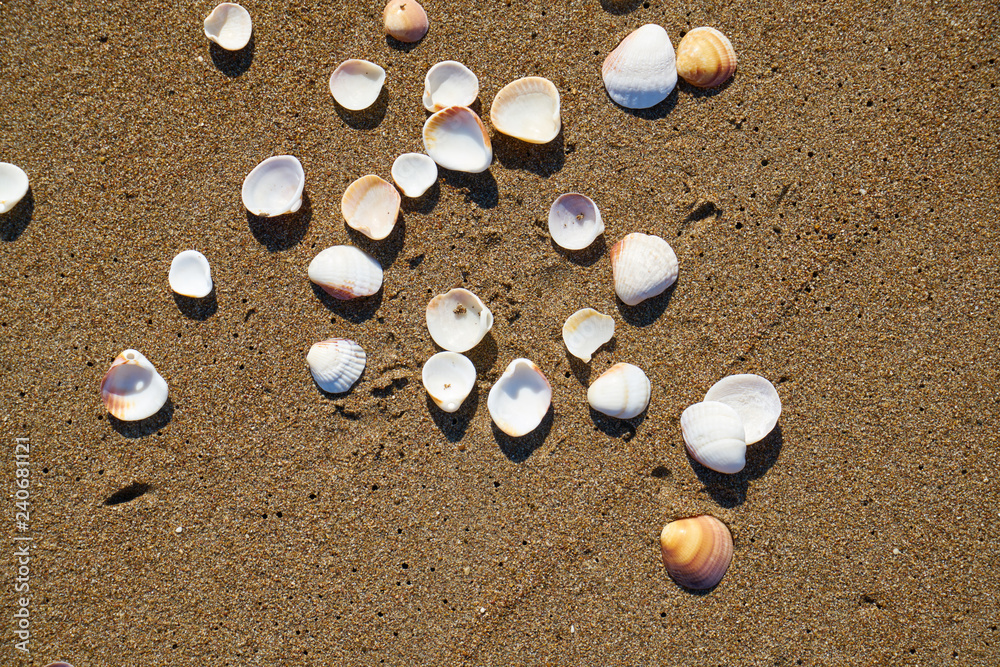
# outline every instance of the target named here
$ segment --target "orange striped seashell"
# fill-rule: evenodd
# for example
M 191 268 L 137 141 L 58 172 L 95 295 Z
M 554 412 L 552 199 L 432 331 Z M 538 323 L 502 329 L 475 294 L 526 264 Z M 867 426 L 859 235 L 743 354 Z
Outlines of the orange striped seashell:
M 660 536 L 662 559 L 670 576 L 679 584 L 687 588 L 699 590 L 712 588 L 720 582 L 730 565 L 733 554 L 733 541 L 728 527 L 720 520 L 707 515 L 671 521 L 663 529 Z
M 678 44 L 676 62 L 678 75 L 691 85 L 703 88 L 712 88 L 725 83 L 735 72 L 737 65 L 736 53 L 729 39 L 717 29 L 709 27 L 701 27 L 688 32 Z

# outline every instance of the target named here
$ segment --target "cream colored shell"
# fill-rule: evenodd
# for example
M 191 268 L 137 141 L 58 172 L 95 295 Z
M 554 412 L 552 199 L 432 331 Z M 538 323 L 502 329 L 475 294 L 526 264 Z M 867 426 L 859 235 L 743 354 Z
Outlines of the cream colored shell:
M 366 175 L 353 182 L 343 194 L 341 205 L 342 214 L 348 226 L 361 232 L 373 240 L 380 240 L 386 238 L 394 228 L 398 217 L 401 200 L 399 193 L 391 184 L 376 175 Z
M 568 351 L 585 362 L 590 362 L 594 352 L 614 336 L 615 328 L 614 318 L 605 315 L 591 308 L 584 308 L 572 314 L 563 325 L 562 332 L 563 339 Z
M 429 28 L 429 20 L 423 7 L 415 0 L 390 0 L 383 10 L 383 17 L 385 32 L 393 38 L 405 43 L 415 43 L 425 36 Z
M 535 144 L 545 144 L 556 138 L 561 128 L 559 92 L 552 82 L 542 77 L 526 77 L 511 82 L 498 92 L 491 105 L 490 114 L 491 121 L 496 130 L 504 134 Z
M 717 29 L 709 27 L 700 27 L 692 30 L 683 37 L 677 47 L 676 64 L 678 75 L 690 84 L 701 88 L 712 88 L 725 83 L 735 72 L 737 65 L 736 53 L 729 39 Z
M 101 387 L 102 400 L 109 413 L 114 417 L 123 421 L 138 421 L 154 415 L 165 405 L 168 397 L 168 387 L 166 382 L 147 358 L 134 349 L 127 349 L 116 358 L 102 380 Z
M 714 587 L 722 580 L 732 561 L 734 547 L 731 533 L 726 525 L 714 517 L 704 515 L 673 521 L 666 524 L 660 534 L 661 556 L 668 573 L 680 585 L 697 591 Z
M 481 173 L 490 167 L 493 155 L 491 142 L 484 125 L 476 113 L 466 107 L 452 106 L 435 113 L 427 119 L 423 127 L 423 140 L 426 153 L 440 166 L 447 169 L 471 173 Z
M 678 273 L 678 263 L 676 255 L 668 243 L 659 236 L 633 233 L 624 237 L 612 248 L 611 257 L 616 295 L 627 305 L 634 306 L 663 292 L 676 281 Z

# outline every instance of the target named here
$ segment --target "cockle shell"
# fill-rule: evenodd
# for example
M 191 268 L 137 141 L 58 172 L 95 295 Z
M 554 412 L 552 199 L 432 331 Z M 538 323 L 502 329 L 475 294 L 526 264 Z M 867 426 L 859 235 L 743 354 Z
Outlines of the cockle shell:
M 578 250 L 588 247 L 605 229 L 599 209 L 589 197 L 576 193 L 567 193 L 558 197 L 550 207 L 548 218 L 548 228 L 553 241 L 563 249 Z
M 617 48 L 608 55 L 603 64 L 602 77 L 609 96 L 621 106 L 632 109 L 642 109 L 651 107 L 666 99 L 676 85 L 677 73 L 673 46 L 665 30 L 658 25 L 648 24 L 639 28 L 624 38 Z
M 592 358 L 593 353 L 602 345 L 608 342 L 614 336 L 615 328 L 614 318 L 602 314 L 591 308 L 584 308 L 571 315 L 563 325 L 562 334 L 564 342 L 569 352 L 585 362 L 589 362 Z
M 437 63 L 429 69 L 425 76 L 425 84 L 422 102 L 427 111 L 435 112 L 450 106 L 458 106 L 469 107 L 475 102 L 479 92 L 479 82 L 477 76 L 467 67 L 461 63 L 449 60 Z
M 405 153 L 395 160 L 391 169 L 392 178 L 404 195 L 410 198 L 417 198 L 423 195 L 437 180 L 438 174 L 437 165 L 429 156 L 419 153 Z
M 204 33 L 208 39 L 216 43 L 224 49 L 231 51 L 239 51 L 247 45 L 251 37 L 252 31 L 252 20 L 248 11 L 237 3 L 220 3 L 204 20 Z
M 556 138 L 561 128 L 559 92 L 550 80 L 540 77 L 525 77 L 509 83 L 497 93 L 491 106 L 490 113 L 491 121 L 496 130 L 506 135 L 534 144 L 545 144 Z
M 738 413 L 728 405 L 712 401 L 706 401 L 689 406 L 681 415 L 682 434 L 688 451 L 695 460 L 713 470 L 727 474 L 734 474 L 745 468 L 746 444 L 744 426 Z
M 383 272 L 378 260 L 356 247 L 340 245 L 331 247 L 322 251 L 313 259 L 308 268 L 309 279 L 333 297 L 343 300 L 373 295 L 382 287 Z
M 17 166 L 10 163 L 0 162 L 0 213 L 5 213 L 13 208 L 25 195 L 29 188 L 29 180 L 25 172 Z
M 683 37 L 677 47 L 676 66 L 678 75 L 691 85 L 704 88 L 712 88 L 720 85 L 729 79 L 737 68 L 737 59 L 735 51 L 729 39 L 717 29 L 709 27 L 700 27 L 692 30 Z
M 673 521 L 665 525 L 660 535 L 661 555 L 668 573 L 679 584 L 687 588 L 698 590 L 710 589 L 721 581 L 731 563 L 733 555 L 733 540 L 728 527 L 721 521 L 711 516 L 704 515 Z
M 676 281 L 678 272 L 678 263 L 676 255 L 668 243 L 659 236 L 633 233 L 624 237 L 612 248 L 611 257 L 616 294 L 627 305 L 634 306 L 663 292 Z
M 316 384 L 324 391 L 330 393 L 342 393 L 348 391 L 360 377 L 366 365 L 366 354 L 362 347 L 352 340 L 340 338 L 332 338 L 314 344 L 309 350 L 306 360 Z
M 464 352 L 476 346 L 493 326 L 493 314 L 475 294 L 465 289 L 456 288 L 434 297 L 428 304 L 426 310 L 426 320 L 429 332 L 434 342 L 444 349 L 456 352 Z
M 429 21 L 426 13 L 422 6 L 415 0 L 391 0 L 384 8 L 383 17 L 385 30 L 388 35 L 395 39 L 405 43 L 415 43 L 425 36 L 429 28 Z
M 592 408 L 606 415 L 622 419 L 629 419 L 637 416 L 645 410 L 649 403 L 651 392 L 651 384 L 647 376 L 639 367 L 626 363 L 617 363 L 607 370 L 592 383 L 588 390 L 588 402 Z
M 551 403 L 551 386 L 538 366 L 528 359 L 518 358 L 510 363 L 501 377 L 490 390 L 487 403 L 491 418 L 504 433 L 513 437 L 523 436 L 535 429 L 541 422 L 548 410 Z
M 399 193 L 390 183 L 375 175 L 366 175 L 354 181 L 343 194 L 341 205 L 342 214 L 349 227 L 357 230 L 374 240 L 384 239 L 391 233 L 397 221 L 401 199 Z
M 457 411 L 475 386 L 476 370 L 473 362 L 463 355 L 455 352 L 445 351 L 433 355 L 424 365 L 422 371 L 423 385 L 432 399 L 443 411 L 451 413 Z
M 156 414 L 166 403 L 168 396 L 168 387 L 166 382 L 147 358 L 134 349 L 126 349 L 116 358 L 102 380 L 101 387 L 102 400 L 109 413 L 116 418 L 123 421 L 138 421 Z
M 745 438 L 748 445 L 758 442 L 774 429 L 782 411 L 780 398 L 773 384 L 765 378 L 754 374 L 740 374 L 725 377 L 712 386 L 706 394 L 704 400 L 723 403 L 731 407 L 739 414 L 745 430 Z
M 242 200 L 245 207 L 254 215 L 266 217 L 278 216 L 298 211 L 302 204 L 302 196 L 304 185 L 304 171 L 298 159 L 289 155 L 278 155 L 266 159 L 257 165 L 245 178 L 242 188 Z
M 196 298 L 202 298 L 210 294 L 213 286 L 209 262 L 203 254 L 194 250 L 187 250 L 176 255 L 172 261 L 168 277 L 168 281 L 172 290 L 176 293 L 185 296 Z
M 459 106 L 451 106 L 437 112 L 428 118 L 423 127 L 423 139 L 426 153 L 439 165 L 447 169 L 472 173 L 479 173 L 489 168 L 493 157 L 491 141 L 481 120 L 471 109 Z
M 350 59 L 341 63 L 332 74 L 329 81 L 329 89 L 337 103 L 348 110 L 357 111 L 370 107 L 378 98 L 383 86 L 386 76 L 385 70 L 377 64 L 364 60 Z

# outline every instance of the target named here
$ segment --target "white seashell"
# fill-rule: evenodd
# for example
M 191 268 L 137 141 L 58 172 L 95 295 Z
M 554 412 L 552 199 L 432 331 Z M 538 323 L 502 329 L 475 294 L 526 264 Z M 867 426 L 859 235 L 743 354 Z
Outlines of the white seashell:
M 168 278 L 171 289 L 176 293 L 185 296 L 196 298 L 202 298 L 210 294 L 213 286 L 209 262 L 203 254 L 194 250 L 187 250 L 176 255 L 172 261 Z
M 602 314 L 591 308 L 584 308 L 571 315 L 563 325 L 562 334 L 564 342 L 570 353 L 586 362 L 590 362 L 593 354 L 599 347 L 611 340 L 615 331 L 615 322 L 613 318 Z
M 405 153 L 395 160 L 391 169 L 392 178 L 404 195 L 410 198 L 417 198 L 423 195 L 437 180 L 438 175 L 437 164 L 429 156 L 419 153 Z
M 166 403 L 168 396 L 168 388 L 167 383 L 145 356 L 133 349 L 128 349 L 118 355 L 102 380 L 101 387 L 102 400 L 109 413 L 116 418 L 123 421 L 138 421 L 156 414 Z
M 399 194 L 391 184 L 376 175 L 366 175 L 353 182 L 346 190 L 342 198 L 341 209 L 348 226 L 361 232 L 373 240 L 385 239 L 392 231 L 395 226 L 399 211 L 401 199 Z
M 304 185 L 304 171 L 298 159 L 289 155 L 281 155 L 268 158 L 257 165 L 245 178 L 242 188 L 242 198 L 244 206 L 255 215 L 265 217 L 274 217 L 298 211 L 302 204 L 302 196 Z
M 647 24 L 630 33 L 606 58 L 602 68 L 603 81 L 609 95 L 613 101 L 624 107 L 632 109 L 642 109 L 654 106 L 668 97 L 676 85 L 677 77 L 674 48 L 666 32 L 660 25 Z
M 343 300 L 372 295 L 378 292 L 382 284 L 383 272 L 378 260 L 356 247 L 340 245 L 331 247 L 322 251 L 313 259 L 308 268 L 308 278 L 333 297 Z
M 658 236 L 638 233 L 633 233 L 624 237 L 612 248 L 611 257 L 616 294 L 627 305 L 634 306 L 645 300 L 659 295 L 677 280 L 678 263 L 675 253 L 667 242 Z
M 423 127 L 423 139 L 426 153 L 439 165 L 447 169 L 472 173 L 479 173 L 489 168 L 493 157 L 491 141 L 481 120 L 471 109 L 459 106 L 451 106 L 437 112 L 428 118 Z
M 248 11 L 237 3 L 220 3 L 204 20 L 204 33 L 206 37 L 228 51 L 238 51 L 244 48 L 249 42 L 252 32 L 252 20 Z
M 589 197 L 576 193 L 566 193 L 557 198 L 550 208 L 548 219 L 549 232 L 552 238 L 560 247 L 571 250 L 579 250 L 588 247 L 605 229 L 599 209 Z
M 339 338 L 333 338 L 314 344 L 309 350 L 306 360 L 316 384 L 324 391 L 330 393 L 342 393 L 348 391 L 360 377 L 366 365 L 366 354 L 362 347 L 352 340 Z
M 434 297 L 428 304 L 426 311 L 426 320 L 429 332 L 434 342 L 444 349 L 456 352 L 464 352 L 476 346 L 493 326 L 493 316 L 491 312 L 476 295 L 466 289 L 456 288 Z
M 494 127 L 503 134 L 535 144 L 545 144 L 555 139 L 561 129 L 560 110 L 560 99 L 558 91 L 552 82 L 542 77 L 526 77 L 511 82 L 498 92 L 491 106 L 490 117 Z
M 624 419 L 629 419 L 639 415 L 645 410 L 649 403 L 651 392 L 651 384 L 647 376 L 639 367 L 626 363 L 619 363 L 612 366 L 594 381 L 588 389 L 588 402 L 593 409 L 609 416 Z
M 29 188 L 29 179 L 25 172 L 17 166 L 6 162 L 0 162 L 0 213 L 5 213 L 11 210 L 26 194 Z
M 456 61 L 449 60 L 437 63 L 429 69 L 425 76 L 425 86 L 423 96 L 423 105 L 427 111 L 435 112 L 451 106 L 470 107 L 479 94 L 479 82 L 477 76 L 466 66 Z
M 682 414 L 681 419 L 682 433 L 687 449 L 693 458 L 706 467 L 727 474 L 735 474 L 745 467 L 746 444 L 743 424 L 738 413 L 728 405 L 713 401 L 706 401 L 689 406 Z
M 351 59 L 343 62 L 335 69 L 330 78 L 329 85 L 330 91 L 337 103 L 348 110 L 357 111 L 370 107 L 378 98 L 386 77 L 385 69 L 376 64 L 365 60 Z
M 528 359 L 518 358 L 510 363 L 501 377 L 490 390 L 487 403 L 491 417 L 498 427 L 506 434 L 515 437 L 523 436 L 536 428 L 541 422 L 548 410 L 551 402 L 551 386 L 538 366 Z
M 743 423 L 747 445 L 758 442 L 774 429 L 782 411 L 780 398 L 773 384 L 765 378 L 754 374 L 740 374 L 725 377 L 712 386 L 706 394 L 704 400 L 723 403 L 734 409 L 739 415 Z
M 429 28 L 429 21 L 426 13 L 422 6 L 415 0 L 391 0 L 384 9 L 383 14 L 384 25 L 386 33 L 393 38 L 405 43 L 415 43 L 425 36 Z
M 476 370 L 472 361 L 463 355 L 455 352 L 445 351 L 434 355 L 423 365 L 422 376 L 423 385 L 432 399 L 444 412 L 456 412 L 474 388 L 476 377 Z

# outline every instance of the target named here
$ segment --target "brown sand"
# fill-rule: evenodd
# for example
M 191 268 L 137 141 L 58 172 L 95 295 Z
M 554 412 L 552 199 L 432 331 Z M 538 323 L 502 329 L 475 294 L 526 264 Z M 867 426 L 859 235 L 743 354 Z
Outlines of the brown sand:
M 432 32 L 412 49 L 387 43 L 381 32 L 381 3 L 249 3 L 256 29 L 250 66 L 209 46 L 200 25 L 213 3 L 13 2 L 0 4 L 0 159 L 21 165 L 32 178 L 32 198 L 1 221 L 3 480 L 13 499 L 13 438 L 31 438 L 31 654 L 14 651 L 14 541 L 5 541 L 2 663 L 40 665 L 61 657 L 79 667 L 133 665 L 996 665 L 1000 659 L 998 547 L 997 252 L 997 22 L 995 9 L 961 3 L 694 3 L 426 3 Z M 552 145 L 532 147 L 495 135 L 496 164 L 483 175 L 448 174 L 424 201 L 407 204 L 399 231 L 382 243 L 346 231 L 338 207 L 345 185 L 364 173 L 384 176 L 398 153 L 420 149 L 422 78 L 430 64 L 453 57 L 480 75 L 482 112 L 502 85 L 522 75 L 547 75 L 562 92 L 564 132 Z M 649 112 L 629 113 L 608 101 L 599 76 L 600 62 L 627 32 L 649 21 L 664 25 L 673 40 L 699 24 L 719 26 L 739 50 L 739 72 L 726 88 L 706 94 L 684 86 Z M 678 415 L 717 379 L 738 372 L 757 372 L 774 380 L 785 404 L 779 431 L 751 449 L 748 468 L 731 478 L 692 465 L 681 442 Z M 429 297 L 459 284 L 481 295 L 497 316 L 492 335 L 473 352 L 479 388 L 454 418 L 429 406 L 418 372 L 435 349 L 422 320 Z M 699 596 L 674 585 L 660 563 L 656 536 L 667 519 L 711 512 L 729 524 L 737 544 L 732 567 L 717 589 Z M 682 266 L 676 289 L 635 309 L 615 302 L 607 248 L 632 230 L 657 233 L 671 241 Z M 534 435 L 515 443 L 491 427 L 485 396 L 508 362 L 519 355 L 536 360 L 553 384 L 553 414 Z M 171 405 L 159 416 L 134 426 L 110 421 L 96 390 L 107 365 L 126 346 L 144 351 L 170 383 Z M 308 178 L 305 213 L 277 229 L 247 216 L 238 196 L 243 176 L 262 158 L 287 151 L 301 158 Z M 384 291 L 366 302 L 340 303 L 318 297 L 305 276 L 308 262 L 323 247 L 350 242 L 372 250 L 387 268 Z M 640 364 L 652 379 L 655 394 L 646 416 L 623 423 L 588 411 L 585 385 L 618 360 Z M 356 339 L 369 351 L 368 369 L 350 395 L 331 398 L 316 390 L 303 361 L 311 343 L 336 334 Z M 595 198 L 608 228 L 595 249 L 570 256 L 551 245 L 544 221 L 552 199 L 575 189 Z M 387 67 L 387 91 L 370 113 L 339 112 L 326 89 L 329 72 L 347 57 L 367 58 Z M 559 335 L 564 317 L 586 305 L 616 316 L 617 337 L 588 367 L 568 359 Z M 208 308 L 172 297 L 165 278 L 174 253 L 199 248 L 212 262 L 217 297 Z M 152 487 L 133 501 L 105 507 L 104 500 L 134 482 Z M 12 499 L 4 518 L 15 535 Z

